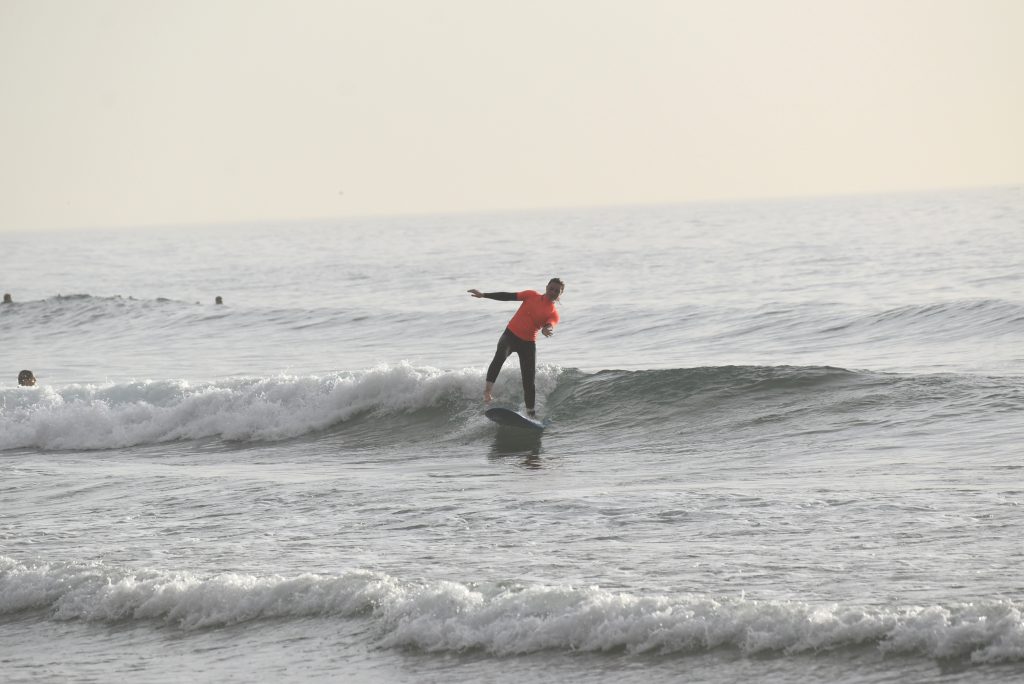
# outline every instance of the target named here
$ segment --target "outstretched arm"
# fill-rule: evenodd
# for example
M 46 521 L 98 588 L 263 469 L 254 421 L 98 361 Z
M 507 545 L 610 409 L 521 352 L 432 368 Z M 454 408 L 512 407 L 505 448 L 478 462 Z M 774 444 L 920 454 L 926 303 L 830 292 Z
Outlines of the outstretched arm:
M 486 293 L 482 292 L 477 289 L 471 289 L 467 291 L 475 298 L 486 298 L 503 301 L 517 301 L 517 294 L 513 292 L 498 292 Z

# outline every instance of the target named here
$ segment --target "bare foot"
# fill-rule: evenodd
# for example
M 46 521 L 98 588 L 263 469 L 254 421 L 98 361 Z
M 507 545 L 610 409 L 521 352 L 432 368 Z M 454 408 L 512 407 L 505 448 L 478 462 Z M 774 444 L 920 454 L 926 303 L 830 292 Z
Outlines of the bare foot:
M 490 391 L 485 391 L 484 396 L 484 403 L 489 405 L 492 401 L 492 395 Z

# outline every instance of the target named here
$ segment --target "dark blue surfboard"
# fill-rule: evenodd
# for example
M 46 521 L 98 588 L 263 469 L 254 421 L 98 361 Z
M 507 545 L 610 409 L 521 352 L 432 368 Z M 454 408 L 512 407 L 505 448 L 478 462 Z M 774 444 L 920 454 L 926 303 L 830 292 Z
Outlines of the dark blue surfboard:
M 485 414 L 489 419 L 502 426 L 519 428 L 531 430 L 540 431 L 544 429 L 545 425 L 541 422 L 523 415 L 508 408 L 496 407 L 485 410 Z

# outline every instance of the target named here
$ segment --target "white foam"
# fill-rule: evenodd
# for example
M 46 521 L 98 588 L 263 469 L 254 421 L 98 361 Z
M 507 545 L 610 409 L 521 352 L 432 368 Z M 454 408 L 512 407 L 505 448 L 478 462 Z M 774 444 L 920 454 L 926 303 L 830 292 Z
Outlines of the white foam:
M 169 573 L 152 570 L 128 572 L 97 564 L 21 564 L 0 556 L 0 615 L 44 608 L 57 620 L 115 621 L 128 620 L 159 620 L 188 630 L 222 626 L 258 619 L 328 615 L 353 615 L 367 610 L 391 581 L 385 576 L 362 571 L 332 578 L 304 574 L 290 579 L 277 576 L 262 577 L 230 573 L 203 578 L 190 573 Z
M 340 372 L 324 376 L 249 378 L 194 384 L 180 379 L 105 385 L 71 385 L 64 387 L 14 388 L 0 392 L 0 450 L 17 448 L 58 449 L 103 449 L 211 437 L 243 441 L 269 441 L 287 439 L 324 429 L 365 413 L 392 414 L 445 405 L 451 401 L 477 403 L 482 391 L 483 371 L 475 368 L 452 371 L 413 366 L 404 362 L 356 372 Z M 560 369 L 546 365 L 538 369 L 538 394 L 542 396 L 554 389 Z M 510 372 L 502 380 L 519 382 Z
M 591 587 L 557 586 L 474 586 L 451 581 L 405 582 L 382 573 L 355 570 L 340 575 L 258 576 L 234 573 L 209 576 L 151 570 L 133 572 L 95 563 L 27 564 L 0 556 L 0 616 L 26 611 L 47 611 L 53 619 L 101 621 L 154 620 L 189 630 L 217 627 L 261 619 L 315 617 L 364 617 L 375 623 L 381 647 L 413 647 L 431 651 L 478 649 L 505 656 L 546 650 L 691 652 L 727 647 L 746 653 L 811 653 L 872 645 L 886 652 L 942 659 L 963 658 L 978 663 L 1024 661 L 1024 603 L 1007 600 L 937 606 L 874 607 L 709 597 L 688 594 L 643 596 Z

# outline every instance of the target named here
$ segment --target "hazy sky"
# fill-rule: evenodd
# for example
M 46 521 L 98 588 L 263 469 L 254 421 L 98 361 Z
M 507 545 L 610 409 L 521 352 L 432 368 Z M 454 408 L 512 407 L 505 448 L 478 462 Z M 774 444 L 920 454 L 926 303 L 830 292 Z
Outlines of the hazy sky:
M 119 226 L 792 196 L 1024 183 L 1024 0 L 1007 0 L 0 0 L 0 230 L 87 226 Z

